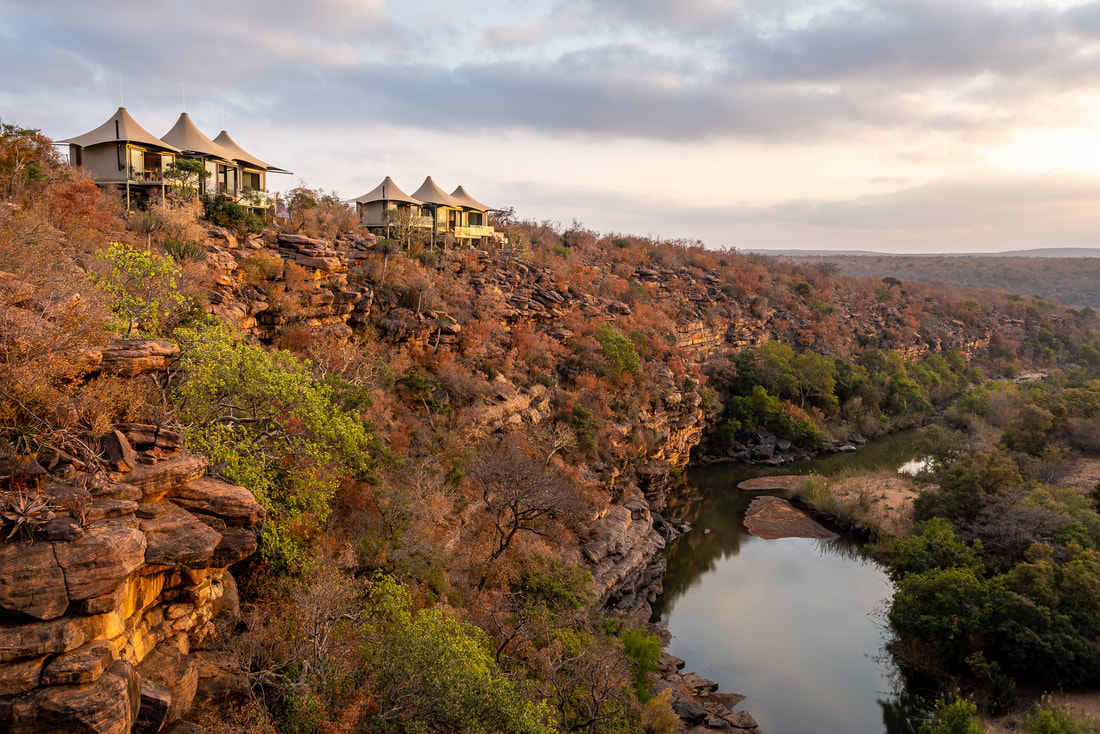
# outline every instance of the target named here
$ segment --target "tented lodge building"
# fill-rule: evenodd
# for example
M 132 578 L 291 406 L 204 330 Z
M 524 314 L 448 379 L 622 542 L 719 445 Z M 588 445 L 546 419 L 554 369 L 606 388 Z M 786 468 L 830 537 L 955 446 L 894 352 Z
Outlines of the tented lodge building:
M 163 201 L 165 194 L 164 173 L 168 166 L 180 159 L 200 160 L 210 175 L 197 182 L 199 193 L 203 195 L 221 194 L 252 208 L 266 210 L 274 201 L 266 191 L 266 174 L 290 172 L 265 163 L 242 149 L 224 129 L 214 141 L 200 131 L 186 112 L 182 113 L 173 127 L 162 137 L 157 138 L 136 122 L 125 107 L 120 107 L 107 121 L 90 132 L 57 142 L 69 145 L 70 164 L 89 170 L 99 185 L 124 187 L 128 206 L 136 199 Z

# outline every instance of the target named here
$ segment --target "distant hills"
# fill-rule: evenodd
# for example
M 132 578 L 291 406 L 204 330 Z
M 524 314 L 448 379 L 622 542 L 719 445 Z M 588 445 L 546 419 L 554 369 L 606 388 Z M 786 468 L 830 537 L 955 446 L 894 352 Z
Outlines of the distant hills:
M 843 251 L 799 250 L 801 249 L 773 250 L 748 248 L 741 251 L 748 253 L 781 257 L 820 257 L 841 256 L 870 257 L 1015 257 L 1042 258 L 1100 258 L 1100 248 L 1070 247 L 1060 248 L 1040 248 L 989 253 L 934 253 L 922 254 L 908 253 L 904 254 L 859 250 Z
M 1029 297 L 1036 295 L 1076 308 L 1088 307 L 1100 311 L 1100 248 L 1049 248 L 997 253 L 906 255 L 869 252 L 829 252 L 798 250 L 776 251 L 757 251 L 753 253 L 801 263 L 812 267 L 826 268 L 837 274 L 876 279 L 890 277 L 905 281 L 920 281 L 947 285 L 997 290 Z

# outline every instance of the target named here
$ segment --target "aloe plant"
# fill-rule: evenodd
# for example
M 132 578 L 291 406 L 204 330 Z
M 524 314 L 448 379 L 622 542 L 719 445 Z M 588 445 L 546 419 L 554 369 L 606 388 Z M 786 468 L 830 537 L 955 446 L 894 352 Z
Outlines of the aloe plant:
M 48 498 L 44 498 L 39 490 L 32 494 L 23 488 L 9 494 L 5 499 L 6 506 L 0 510 L 0 517 L 12 526 L 7 538 L 8 540 L 20 533 L 27 542 L 33 542 L 35 531 L 53 517 L 53 513 Z

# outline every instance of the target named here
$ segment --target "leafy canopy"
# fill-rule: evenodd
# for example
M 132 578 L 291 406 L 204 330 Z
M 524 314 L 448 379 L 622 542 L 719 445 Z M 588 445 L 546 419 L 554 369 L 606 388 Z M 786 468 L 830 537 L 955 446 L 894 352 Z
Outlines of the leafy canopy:
M 186 309 L 188 298 L 179 292 L 178 280 L 180 269 L 170 257 L 135 248 L 125 243 L 112 242 L 96 258 L 108 266 L 105 274 L 92 274 L 92 278 L 108 295 L 111 307 L 125 327 L 125 336 L 130 337 L 136 325 L 151 334 L 162 335 L 165 322 L 174 314 Z
M 180 407 L 180 419 L 187 428 L 187 447 L 208 457 L 215 473 L 252 491 L 267 511 L 263 554 L 278 570 L 296 572 L 304 566 L 307 544 L 326 521 L 340 478 L 348 473 L 364 476 L 370 471 L 372 438 L 357 414 L 338 408 L 330 387 L 312 378 L 306 364 L 284 351 L 268 351 L 240 340 L 224 325 L 214 324 L 176 331 L 182 345 L 182 380 L 174 393 Z
M 375 690 L 380 706 L 376 730 L 414 734 L 443 731 L 467 734 L 546 734 L 555 731 L 546 702 L 535 702 L 532 690 L 505 677 L 495 662 L 486 633 L 478 627 L 439 609 L 412 610 L 408 591 L 388 577 L 381 576 L 372 581 L 370 594 L 373 612 L 366 626 L 365 662 L 375 679 Z

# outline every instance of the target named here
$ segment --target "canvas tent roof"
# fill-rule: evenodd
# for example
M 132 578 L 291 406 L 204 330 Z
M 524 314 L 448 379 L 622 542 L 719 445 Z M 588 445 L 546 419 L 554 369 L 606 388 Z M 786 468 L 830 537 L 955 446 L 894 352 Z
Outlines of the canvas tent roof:
M 130 142 L 153 146 L 175 152 L 180 152 L 180 149 L 167 142 L 156 137 L 140 126 L 128 112 L 125 107 L 119 107 L 112 117 L 100 126 L 85 134 L 56 142 L 76 145 L 85 148 L 94 145 L 111 142 Z
M 250 154 L 238 145 L 225 130 L 222 130 L 213 142 L 219 145 L 232 155 L 232 159 L 269 172 L 284 173 L 290 173 L 282 169 L 268 164 Z
M 266 170 L 271 166 L 249 154 L 234 141 L 224 129 L 219 134 L 213 141 L 226 150 L 232 155 L 232 159 L 245 163 L 257 168 Z
M 455 199 L 461 203 L 464 207 L 484 212 L 490 211 L 492 208 L 478 201 L 469 195 L 461 185 L 450 195 Z
M 438 187 L 429 175 L 419 189 L 411 195 L 423 203 L 442 205 L 459 208 L 465 205 Z
M 194 124 L 187 113 L 183 112 L 171 130 L 163 136 L 163 140 L 183 151 L 197 153 L 222 159 L 228 161 L 235 160 L 233 153 L 204 135 Z
M 381 183 L 369 192 L 352 200 L 361 204 L 366 204 L 378 201 L 391 201 L 415 204 L 419 204 L 424 203 L 420 200 L 412 197 L 407 194 L 397 186 L 391 177 L 387 176 Z

